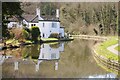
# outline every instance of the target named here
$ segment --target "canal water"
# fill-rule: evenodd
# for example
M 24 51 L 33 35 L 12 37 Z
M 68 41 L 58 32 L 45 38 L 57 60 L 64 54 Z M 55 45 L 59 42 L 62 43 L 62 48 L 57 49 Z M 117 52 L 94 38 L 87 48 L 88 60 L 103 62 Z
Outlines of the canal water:
M 109 72 L 99 66 L 94 59 L 93 56 L 91 49 L 93 46 L 93 45 L 97 43 L 96 41 L 92 41 L 77 39 L 73 40 L 75 41 L 68 42 L 52 43 L 48 43 L 39 45 L 37 44 L 33 45 L 23 46 L 21 48 L 2 51 L 1 52 L 1 60 L 0 62 L 2 69 L 1 68 L 2 74 L 2 78 L 116 78 L 117 76 L 116 74 Z

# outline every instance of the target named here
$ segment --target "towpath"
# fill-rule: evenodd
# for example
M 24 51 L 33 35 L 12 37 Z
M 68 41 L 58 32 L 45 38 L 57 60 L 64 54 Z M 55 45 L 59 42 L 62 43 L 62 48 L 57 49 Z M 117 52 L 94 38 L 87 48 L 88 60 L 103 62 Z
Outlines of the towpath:
M 120 55 L 120 52 L 114 48 L 116 47 L 120 44 L 116 44 L 114 45 L 113 45 L 107 48 L 108 50 L 117 55 Z

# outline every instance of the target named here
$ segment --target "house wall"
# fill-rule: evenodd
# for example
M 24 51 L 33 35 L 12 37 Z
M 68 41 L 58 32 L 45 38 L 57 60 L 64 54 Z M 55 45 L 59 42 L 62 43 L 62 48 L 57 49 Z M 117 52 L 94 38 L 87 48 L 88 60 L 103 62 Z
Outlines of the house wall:
M 17 28 L 20 27 L 21 29 L 22 26 L 23 25 L 18 22 L 11 22 L 7 24 L 9 25 L 7 26 L 8 28 L 17 27 Z
M 60 31 L 61 37 L 64 37 L 64 28 L 60 28 L 59 33 Z
M 24 19 L 22 22 L 24 23 L 22 24 L 26 24 L 26 27 L 29 27 L 29 23 Z
M 39 21 L 39 25 L 38 23 L 39 27 L 39 28 L 41 32 L 41 38 L 48 38 L 49 37 L 51 33 L 58 33 L 59 35 L 60 23 L 59 22 L 45 21 Z
M 38 25 L 39 23 L 35 23 L 29 22 L 28 25 L 29 27 L 27 28 L 31 28 L 33 26 L 38 26 L 39 27 L 39 25 Z

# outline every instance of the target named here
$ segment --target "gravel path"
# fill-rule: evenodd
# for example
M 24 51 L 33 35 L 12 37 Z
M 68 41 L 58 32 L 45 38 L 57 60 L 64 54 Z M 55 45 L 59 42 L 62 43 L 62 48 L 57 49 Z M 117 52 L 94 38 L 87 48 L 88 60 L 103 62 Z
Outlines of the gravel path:
M 116 45 L 113 45 L 107 48 L 108 50 L 117 55 L 120 55 L 120 52 L 119 52 L 114 48 L 118 46 L 118 44 L 114 44 Z

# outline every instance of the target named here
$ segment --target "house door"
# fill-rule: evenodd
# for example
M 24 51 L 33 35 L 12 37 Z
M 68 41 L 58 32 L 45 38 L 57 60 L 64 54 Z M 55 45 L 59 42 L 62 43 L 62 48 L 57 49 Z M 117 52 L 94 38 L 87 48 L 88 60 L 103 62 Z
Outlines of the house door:
M 44 39 L 45 35 L 43 32 L 43 37 Z

